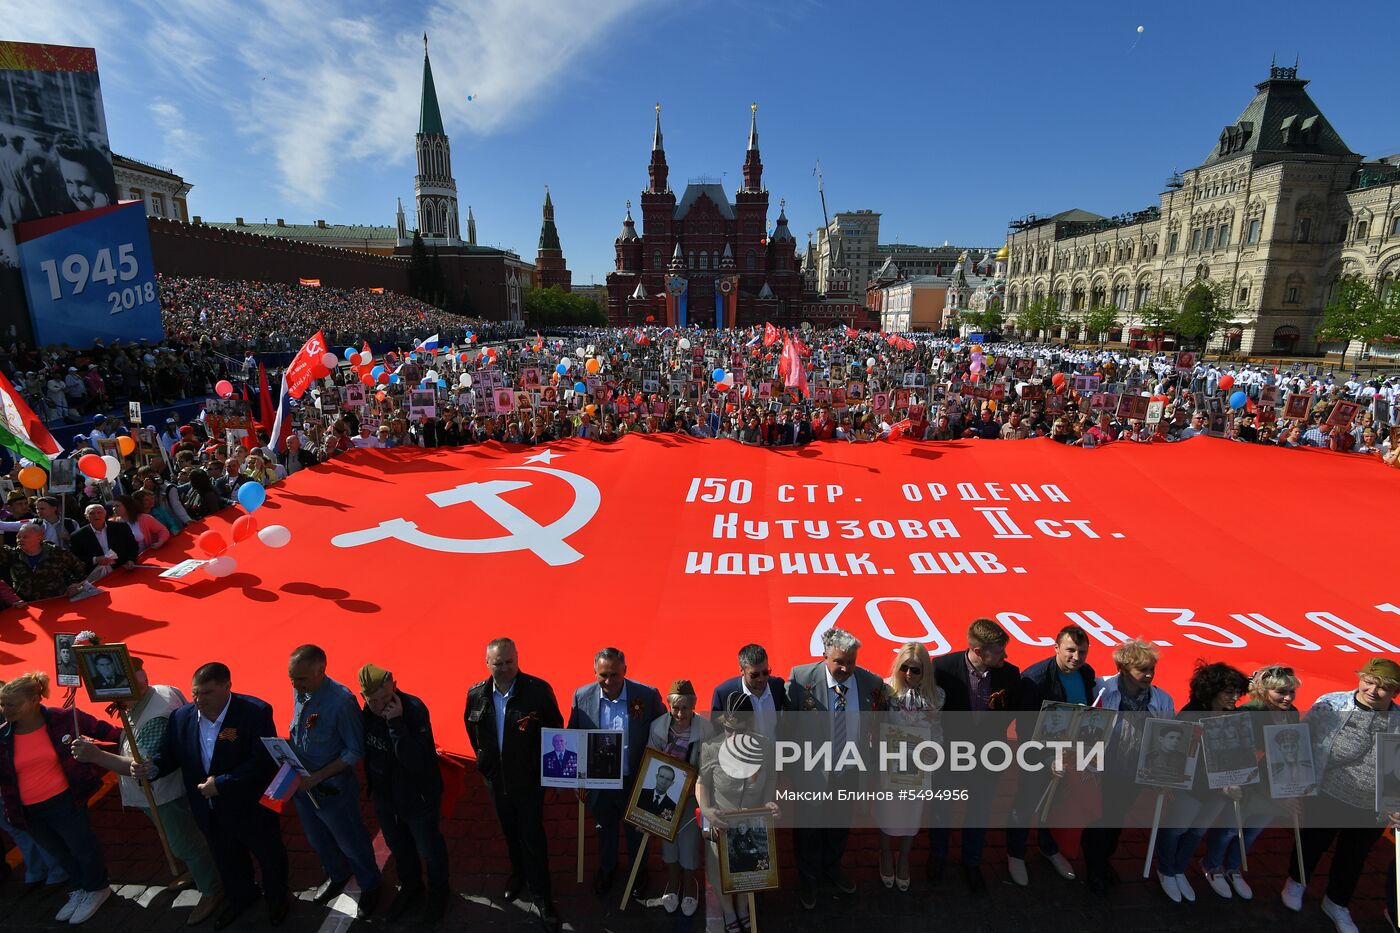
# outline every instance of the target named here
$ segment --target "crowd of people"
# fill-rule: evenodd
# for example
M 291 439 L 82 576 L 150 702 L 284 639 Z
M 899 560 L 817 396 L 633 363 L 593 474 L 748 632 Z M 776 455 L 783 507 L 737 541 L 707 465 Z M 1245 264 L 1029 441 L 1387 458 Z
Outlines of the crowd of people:
M 614 646 L 596 652 L 588 680 L 572 692 L 567 718 L 550 683 L 523 671 L 515 641 L 497 637 L 485 647 L 485 677 L 467 691 L 463 719 L 509 855 L 510 871 L 499 897 L 508 904 L 529 895 L 545 928 L 558 930 L 542 780 L 552 754 L 570 768 L 562 743 L 544 746 L 544 729 L 612 730 L 621 734 L 621 788 L 586 792 L 596 844 L 592 891 L 606 898 L 642 850 L 642 832 L 623 815 L 639 806 L 647 750 L 663 758 L 650 787 L 680 828 L 661 848 L 664 881 L 653 889 L 644 864 L 630 880 L 632 896 L 668 913 L 695 914 L 710 884 L 727 933 L 750 929 L 749 899 L 721 892 L 720 850 L 735 814 L 792 815 L 791 850 L 801 908 L 858 893 L 847 854 L 851 815 L 812 799 L 812 791 L 862 788 L 866 773 L 840 763 L 783 770 L 774 754 L 778 742 L 813 739 L 872 758 L 881 714 L 944 739 L 1027 740 L 1046 701 L 1111 713 L 1096 807 L 1082 807 L 1076 828 L 1087 889 L 1107 899 L 1121 882 L 1111 863 L 1133 806 L 1157 790 L 1136 779 L 1153 724 L 1246 710 L 1261 724 L 1300 724 L 1311 751 L 1313 795 L 1281 799 L 1270 788 L 1294 779 L 1276 766 L 1245 786 L 1211 787 L 1197 768 L 1194 782 L 1172 793 L 1155 835 L 1155 883 L 1173 903 L 1196 902 L 1198 884 L 1220 899 L 1256 899 L 1242 865 L 1263 830 L 1302 818 L 1292 862 L 1276 896 L 1289 911 L 1303 911 L 1307 886 L 1325 853 L 1332 852 L 1320 911 L 1340 933 L 1357 931 L 1349 906 L 1374 844 L 1400 814 L 1376 811 L 1374 785 L 1382 737 L 1399 733 L 1400 663 L 1379 656 L 1361 664 L 1355 689 L 1317 695 L 1304 713 L 1298 702 L 1303 683 L 1293 668 L 1275 663 L 1247 675 L 1225 663 L 1199 661 L 1188 683 L 1167 688 L 1156 681 L 1157 646 L 1143 638 L 1124 642 L 1111 653 L 1111 675 L 1095 674 L 1088 632 L 1071 624 L 1056 634 L 1053 653 L 1021 669 L 1008 657 L 1009 632 L 990 619 L 969 626 L 965 647 L 933 658 L 919 641 L 901 646 L 886 673 L 860 667 L 860 641 L 842 628 L 823 633 L 821 658 L 780 677 L 762 644 L 738 650 L 737 675 L 714 686 L 703 716 L 694 682 L 680 670 L 664 691 L 628 677 L 627 656 Z M 123 804 L 145 810 L 161 827 L 199 897 L 188 922 L 227 927 L 261 901 L 272 926 L 285 922 L 291 905 L 287 854 L 277 814 L 260 802 L 277 778 L 278 763 L 262 739 L 284 738 L 304 772 L 294 787 L 294 810 L 325 874 L 309 900 L 326 906 L 356 881 L 358 915 L 368 918 L 389 895 L 385 918 L 436 922 L 449 910 L 451 878 L 441 820 L 444 788 L 429 708 L 379 663 L 363 663 L 349 687 L 329 676 L 326 651 L 308 643 L 290 654 L 291 728 L 280 737 L 268 701 L 233 691 L 234 672 L 217 660 L 192 671 L 189 698 L 176 686 L 151 682 L 138 655 L 132 696 L 117 703 L 132 724 L 128 734 L 102 718 L 51 705 L 48 673 L 23 673 L 0 685 L 0 816 L 23 855 L 27 891 L 63 884 L 70 892 L 56 918 L 76 925 L 90 919 L 110 895 L 110 879 L 85 804 L 106 771 L 120 775 Z M 968 896 L 986 896 L 983 849 L 989 829 L 1006 829 L 1008 879 L 1028 887 L 1027 843 L 1048 784 L 1064 772 L 981 770 L 962 810 L 913 799 L 874 804 L 880 882 L 886 890 L 911 890 L 913 837 L 928 833 L 924 884 L 942 886 L 953 831 L 961 834 L 960 864 Z M 1040 817 L 1038 849 L 1062 881 L 1075 882 L 1082 871 L 1059 847 L 1066 831 Z M 398 889 L 384 881 L 360 808 L 361 778 L 394 863 Z M 749 852 L 748 871 L 775 857 L 749 835 L 747 847 L 731 844 L 728 872 Z M 1014 826 L 990 817 L 999 792 L 1014 798 Z M 684 799 L 666 797 L 683 767 L 696 776 Z M 1256 768 L 1266 759 L 1258 728 L 1242 753 Z M 1394 929 L 1393 885 L 1386 916 Z M 1236 802 L 1239 823 L 1224 814 Z

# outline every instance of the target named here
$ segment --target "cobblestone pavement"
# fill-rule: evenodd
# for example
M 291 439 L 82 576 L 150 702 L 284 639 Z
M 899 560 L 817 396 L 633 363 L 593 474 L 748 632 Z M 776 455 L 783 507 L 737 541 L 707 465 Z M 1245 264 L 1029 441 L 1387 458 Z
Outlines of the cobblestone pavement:
M 1328 863 L 1323 861 L 1301 914 L 1289 913 L 1277 899 L 1292 845 L 1291 833 L 1269 829 L 1250 852 L 1250 880 L 1257 895 L 1252 903 L 1221 900 L 1199 880 L 1196 904 L 1172 904 L 1153 883 L 1140 880 L 1147 833 L 1127 830 L 1116 867 L 1124 882 L 1106 899 L 1095 898 L 1082 883 L 1063 881 L 1044 860 L 1030 860 L 1031 887 L 1018 889 L 1007 878 L 1001 832 L 990 833 L 984 862 L 989 891 L 979 898 L 968 892 L 954 853 L 941 884 L 933 889 L 923 880 L 924 844 L 920 839 L 914 853 L 915 881 L 910 892 L 885 891 L 878 881 L 875 832 L 854 831 L 845 861 L 860 887 L 851 898 L 824 891 L 816 911 L 803 911 L 797 903 L 790 863 L 784 870 L 784 889 L 757 896 L 758 927 L 765 933 L 817 933 L 869 922 L 882 933 L 956 929 L 977 933 L 1051 928 L 1076 933 L 1166 933 L 1226 931 L 1233 933 L 1316 933 L 1333 929 L 1319 909 Z M 113 792 L 94 805 L 93 814 L 116 893 L 86 926 L 104 933 L 171 933 L 184 927 L 197 893 L 172 891 L 155 834 L 142 814 L 121 810 Z M 508 867 L 504 846 L 478 780 L 469 775 L 469 789 L 444 827 L 449 843 L 455 895 L 447 916 L 436 928 L 445 931 L 534 931 L 542 928 L 526 901 L 503 906 L 500 895 Z M 551 803 L 547 815 L 558 909 L 568 931 L 723 931 L 713 899 L 691 918 L 665 914 L 658 905 L 662 872 L 652 845 L 649 900 L 620 911 L 621 880 L 606 902 L 591 893 L 591 871 L 584 885 L 575 882 L 576 811 L 571 799 Z M 281 931 L 326 933 L 377 928 L 422 929 L 422 924 L 353 920 L 353 894 L 343 895 L 327 909 L 306 900 L 323 875 L 292 814 L 282 818 L 290 856 L 293 888 L 302 894 Z M 18 877 L 0 888 L 0 931 L 58 929 L 52 918 L 64 899 L 59 891 L 25 893 Z M 1351 908 L 1363 932 L 1386 930 L 1381 897 L 1395 875 L 1387 841 L 1378 844 Z M 269 930 L 259 906 L 243 916 L 230 931 Z M 784 854 L 790 854 L 789 840 L 781 839 Z

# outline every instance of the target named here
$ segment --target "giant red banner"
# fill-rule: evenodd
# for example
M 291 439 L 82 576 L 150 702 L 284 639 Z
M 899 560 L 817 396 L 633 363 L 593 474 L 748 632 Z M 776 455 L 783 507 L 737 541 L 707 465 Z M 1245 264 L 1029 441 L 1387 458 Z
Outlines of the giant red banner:
M 591 676 L 591 655 L 606 644 L 625 650 L 631 676 L 663 687 L 677 677 L 691 678 L 705 702 L 713 685 L 736 672 L 735 651 L 750 640 L 766 644 L 776 673 L 814 657 L 822 629 L 837 624 L 862 638 L 861 664 L 885 675 L 899 643 L 921 639 L 936 653 L 959 649 L 972 618 L 995 617 L 1012 632 L 1011 660 L 1023 666 L 1046 657 L 1056 630 L 1075 622 L 1092 633 L 1091 665 L 1110 674 L 1112 645 L 1139 634 L 1163 646 L 1159 680 L 1182 704 L 1189 670 L 1198 658 L 1227 661 L 1248 672 L 1270 661 L 1292 664 L 1303 678 L 1301 701 L 1348 684 L 1362 661 L 1375 654 L 1400 655 L 1400 580 L 1382 535 L 1400 519 L 1400 475 L 1371 458 L 1239 444 L 1204 437 L 1173 445 L 1115 444 L 1089 451 L 1050 442 L 826 445 L 779 451 L 662 435 L 604 445 L 573 441 L 525 451 L 500 447 L 356 452 L 272 487 L 257 519 L 291 529 L 292 543 L 274 551 L 252 538 L 231 547 L 238 571 L 218 580 L 199 570 L 181 580 L 158 580 L 156 568 L 119 574 L 106 594 L 74 604 L 58 599 L 0 617 L 4 672 L 53 667 L 51 634 L 92 628 L 108 641 L 126 640 L 156 679 L 186 687 L 194 666 L 217 658 L 232 666 L 236 689 L 261 695 L 290 716 L 286 655 L 301 642 L 319 642 L 330 654 L 332 676 L 349 685 L 366 660 L 388 668 L 433 710 L 440 745 L 466 750 L 461 714 L 466 689 L 486 675 L 483 645 L 497 634 L 517 639 L 523 668 L 551 680 L 562 703 Z M 195 552 L 186 532 L 150 561 L 167 565 Z M 236 509 L 210 523 L 227 534 Z

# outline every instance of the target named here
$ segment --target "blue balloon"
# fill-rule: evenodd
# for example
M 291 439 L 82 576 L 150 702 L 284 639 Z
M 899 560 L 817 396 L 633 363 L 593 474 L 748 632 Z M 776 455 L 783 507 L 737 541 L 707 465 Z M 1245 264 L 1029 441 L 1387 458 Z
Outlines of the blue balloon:
M 628 353 L 624 352 L 622 355 L 622 359 L 627 362 L 630 358 L 630 357 Z
M 559 363 L 555 368 L 555 372 L 559 375 L 563 375 L 567 374 L 568 370 L 568 366 L 563 363 Z
M 1231 408 L 1236 410 L 1244 408 L 1247 402 L 1247 395 L 1242 391 L 1236 391 L 1230 395 L 1228 400 Z
M 372 378 L 378 380 L 379 376 L 385 372 L 384 366 L 377 365 L 372 368 L 371 373 Z
M 723 382 L 726 374 L 724 368 L 716 368 L 712 374 L 713 378 L 716 383 Z
M 439 379 L 437 383 L 437 387 L 442 390 L 447 390 L 447 382 L 443 379 Z
M 390 384 L 399 384 L 401 381 L 401 377 L 396 373 L 390 375 Z
M 574 391 L 578 394 L 584 394 L 586 391 L 586 385 L 582 382 L 576 382 L 574 386 Z
M 412 361 L 416 361 L 418 358 L 418 352 L 410 352 L 407 357 Z
M 344 352 L 344 357 L 348 362 L 352 356 L 359 352 L 356 348 L 352 347 L 348 347 Z
M 240 505 L 244 507 L 247 512 L 252 513 L 265 503 L 266 495 L 264 487 L 256 481 L 249 481 L 239 486 L 236 492 L 236 497 Z

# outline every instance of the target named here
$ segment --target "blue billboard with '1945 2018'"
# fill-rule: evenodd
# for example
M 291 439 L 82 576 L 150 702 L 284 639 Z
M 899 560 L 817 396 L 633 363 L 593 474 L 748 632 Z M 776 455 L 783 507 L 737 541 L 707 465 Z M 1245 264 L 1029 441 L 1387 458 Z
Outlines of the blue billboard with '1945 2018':
M 164 334 L 144 203 L 133 201 L 21 223 L 16 229 L 22 274 L 36 345 L 92 346 L 99 339 L 105 342 L 162 341 Z

